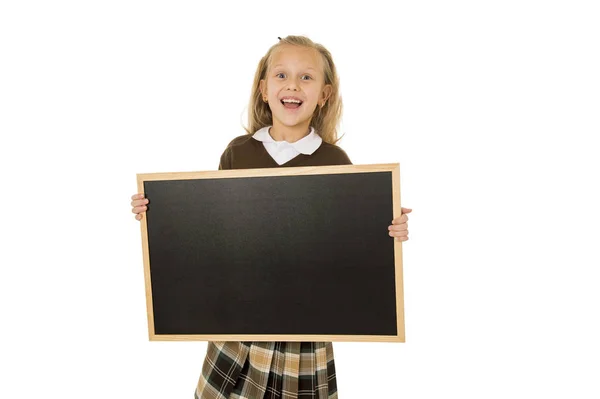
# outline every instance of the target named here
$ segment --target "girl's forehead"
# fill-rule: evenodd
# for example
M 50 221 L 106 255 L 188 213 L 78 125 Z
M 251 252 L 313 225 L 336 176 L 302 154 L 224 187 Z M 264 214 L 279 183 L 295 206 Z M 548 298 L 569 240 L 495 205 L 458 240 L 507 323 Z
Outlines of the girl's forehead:
M 323 71 L 323 61 L 319 52 L 315 49 L 302 46 L 284 44 L 274 49 L 271 58 L 270 69 L 282 66 L 294 66 L 302 68 L 311 68 L 321 72 Z

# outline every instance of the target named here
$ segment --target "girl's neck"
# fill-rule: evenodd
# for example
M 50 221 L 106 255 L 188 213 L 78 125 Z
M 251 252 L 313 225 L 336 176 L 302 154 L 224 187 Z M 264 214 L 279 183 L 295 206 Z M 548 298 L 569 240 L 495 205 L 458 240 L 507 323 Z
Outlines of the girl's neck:
M 274 140 L 279 141 L 286 141 L 290 143 L 296 142 L 306 136 L 310 133 L 310 122 L 304 123 L 291 127 L 283 125 L 274 121 L 273 126 L 270 128 L 269 133 Z

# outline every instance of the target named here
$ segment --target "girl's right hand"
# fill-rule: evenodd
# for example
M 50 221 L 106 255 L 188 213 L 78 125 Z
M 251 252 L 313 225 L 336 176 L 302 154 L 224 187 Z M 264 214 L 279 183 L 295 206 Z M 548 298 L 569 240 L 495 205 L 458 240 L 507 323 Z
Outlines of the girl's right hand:
M 139 194 L 135 194 L 131 197 L 132 201 L 131 204 L 132 208 L 132 212 L 137 215 L 135 215 L 135 219 L 139 221 L 140 220 L 142 219 L 142 215 L 147 209 L 148 199 L 144 198 L 144 194 L 142 193 L 137 193 Z

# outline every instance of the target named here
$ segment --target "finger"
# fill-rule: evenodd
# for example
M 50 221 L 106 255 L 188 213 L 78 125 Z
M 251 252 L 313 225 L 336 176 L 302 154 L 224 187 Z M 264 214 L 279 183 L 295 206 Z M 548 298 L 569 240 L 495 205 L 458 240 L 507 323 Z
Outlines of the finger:
M 135 219 L 139 221 L 140 220 L 142 219 L 142 214 L 136 214 L 135 217 Z
M 409 239 L 409 237 L 399 237 L 395 238 L 396 241 L 405 242 L 403 241 L 408 241 Z
M 140 206 L 132 208 L 132 212 L 138 214 L 146 211 L 147 209 L 147 207 L 145 206 Z
M 400 231 L 389 231 L 388 235 L 389 234 L 392 237 L 407 237 L 408 235 L 408 230 L 404 230 Z
M 389 231 L 400 231 L 407 230 L 408 228 L 408 224 L 406 223 L 404 223 L 402 224 L 390 226 L 388 228 Z
M 144 194 L 142 193 L 138 193 L 133 195 L 132 195 L 131 199 L 134 200 L 138 199 L 142 199 L 144 198 Z
M 134 207 L 140 206 L 148 204 L 148 199 L 137 199 L 139 200 L 134 200 L 131 202 L 131 206 Z
M 412 212 L 412 209 L 408 208 L 401 208 L 401 213 L 403 214 L 407 214 Z
M 392 220 L 392 224 L 399 224 L 406 223 L 408 220 L 408 216 L 406 215 L 402 215 Z

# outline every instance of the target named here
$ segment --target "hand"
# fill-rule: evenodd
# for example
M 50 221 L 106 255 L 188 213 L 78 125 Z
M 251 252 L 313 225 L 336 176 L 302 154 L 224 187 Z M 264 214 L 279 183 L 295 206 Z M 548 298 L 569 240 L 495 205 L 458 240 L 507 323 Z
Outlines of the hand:
M 401 208 L 401 215 L 393 220 L 391 225 L 388 228 L 389 234 L 391 237 L 395 237 L 398 241 L 408 241 L 408 218 L 407 214 L 413 211 L 412 209 L 406 208 Z
M 131 204 L 133 213 L 136 214 L 135 219 L 139 221 L 140 220 L 142 219 L 142 215 L 147 209 L 148 199 L 144 198 L 144 194 L 140 193 L 136 194 L 135 194 L 131 197 L 132 201 Z

